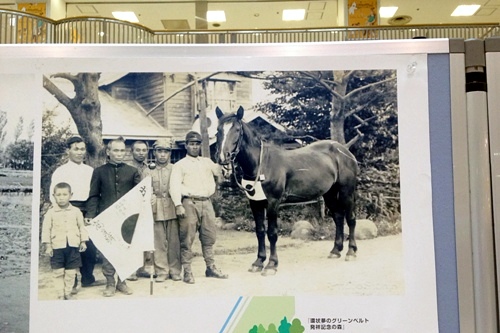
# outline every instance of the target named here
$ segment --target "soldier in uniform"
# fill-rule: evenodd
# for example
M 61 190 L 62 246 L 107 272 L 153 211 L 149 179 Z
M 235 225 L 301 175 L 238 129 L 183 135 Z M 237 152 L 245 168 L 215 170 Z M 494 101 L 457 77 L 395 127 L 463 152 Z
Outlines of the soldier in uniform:
M 134 167 L 138 169 L 141 175 L 148 167 L 147 162 L 149 148 L 147 143 L 144 141 L 139 140 L 134 142 L 133 142 L 131 146 L 131 151 L 133 159 L 129 164 Z
M 175 210 L 179 220 L 179 234 L 181 245 L 181 261 L 184 272 L 183 282 L 190 284 L 196 283 L 191 268 L 191 264 L 193 256 L 192 247 L 197 230 L 198 231 L 206 266 L 205 277 L 227 279 L 228 275 L 221 272 L 215 265 L 213 246 L 216 240 L 215 212 L 210 197 L 216 192 L 216 179 L 220 174 L 220 168 L 209 158 L 199 156 L 201 148 L 202 137 L 199 133 L 191 131 L 186 134 L 186 144 L 187 156 L 174 164 L 170 182 L 170 193 L 175 206 Z
M 147 161 L 149 149 L 147 142 L 141 140 L 137 140 L 132 143 L 131 147 L 131 151 L 133 159 L 127 163 L 133 167 L 137 168 L 142 178 L 144 178 L 144 171 L 148 169 Z M 152 254 L 149 252 L 144 252 L 144 265 L 131 275 L 127 280 L 132 281 L 138 281 L 138 276 L 150 278 L 150 276 L 148 272 L 150 267 L 152 266 Z
M 156 282 L 163 282 L 169 277 L 176 282 L 181 280 L 180 244 L 179 237 L 179 222 L 176 215 L 174 204 L 169 193 L 169 186 L 172 167 L 170 163 L 170 159 L 172 144 L 171 140 L 166 139 L 162 139 L 155 142 L 153 146 L 153 153 L 156 163 L 156 167 L 146 169 L 143 174 L 144 178 L 148 176 L 152 177 L 152 186 L 153 190 L 152 201 L 151 200 L 154 220 L 154 241 L 155 249 L 153 259 L 156 278 Z

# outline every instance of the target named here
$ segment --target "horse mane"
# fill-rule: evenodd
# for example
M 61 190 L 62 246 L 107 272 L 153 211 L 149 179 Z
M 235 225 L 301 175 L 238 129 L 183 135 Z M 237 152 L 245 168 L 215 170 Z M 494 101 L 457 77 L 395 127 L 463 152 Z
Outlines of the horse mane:
M 266 141 L 264 140 L 263 140 L 261 135 L 257 132 L 253 125 L 248 123 L 242 119 L 238 119 L 237 114 L 233 113 L 229 113 L 231 114 L 225 114 L 220 118 L 219 119 L 219 123 L 222 124 L 226 122 L 230 121 L 234 118 L 237 121 L 241 123 L 243 129 L 248 135 L 253 142 L 259 145 L 261 141 Z

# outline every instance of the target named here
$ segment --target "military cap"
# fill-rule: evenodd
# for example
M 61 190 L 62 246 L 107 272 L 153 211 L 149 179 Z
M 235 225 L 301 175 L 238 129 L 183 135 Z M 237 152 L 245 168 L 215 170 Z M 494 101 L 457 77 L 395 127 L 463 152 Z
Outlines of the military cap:
M 199 133 L 194 131 L 191 131 L 186 134 L 185 142 L 186 141 L 187 142 L 191 141 L 202 142 L 202 138 L 200 134 Z
M 172 150 L 172 141 L 168 139 L 158 139 L 153 145 L 153 149 L 161 149 Z

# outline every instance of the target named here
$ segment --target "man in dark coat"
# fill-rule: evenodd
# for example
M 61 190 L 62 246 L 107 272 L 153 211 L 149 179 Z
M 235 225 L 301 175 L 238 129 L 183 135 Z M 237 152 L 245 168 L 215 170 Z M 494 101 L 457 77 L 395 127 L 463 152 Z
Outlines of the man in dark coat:
M 87 223 L 113 204 L 141 181 L 141 177 L 137 169 L 122 162 L 126 152 L 124 139 L 120 137 L 109 142 L 107 146 L 106 153 L 109 158 L 108 162 L 94 170 L 91 181 L 89 197 L 87 203 L 86 219 Z M 132 294 L 132 290 L 127 286 L 125 282 L 119 279 L 117 284 L 114 276 L 116 271 L 112 264 L 103 256 L 102 270 L 107 282 L 103 295 L 107 297 L 114 296 L 116 290 L 128 295 Z

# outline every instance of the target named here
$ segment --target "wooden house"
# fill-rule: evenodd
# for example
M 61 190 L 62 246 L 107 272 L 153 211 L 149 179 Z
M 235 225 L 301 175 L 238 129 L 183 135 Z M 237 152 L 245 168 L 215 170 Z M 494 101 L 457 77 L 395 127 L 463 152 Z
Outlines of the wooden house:
M 179 73 L 130 73 L 119 75 L 108 74 L 102 73 L 100 81 L 100 90 L 106 94 L 102 108 L 115 114 L 113 104 L 118 105 L 122 108 L 121 112 L 134 113 L 149 119 L 154 135 L 144 128 L 135 128 L 133 132 L 142 131 L 142 136 L 137 133 L 132 137 L 147 141 L 151 145 L 158 137 L 158 126 L 164 130 L 162 137 L 172 138 L 178 145 L 171 155 L 174 162 L 184 156 L 185 152 L 183 146 L 185 134 L 190 130 L 201 109 L 200 104 L 206 104 L 206 109 L 208 113 L 217 106 L 224 110 L 234 110 L 241 105 L 250 109 L 252 102 L 252 85 L 251 80 L 231 73 L 221 73 L 214 75 L 207 73 Z M 122 117 L 118 117 L 114 126 L 126 130 L 122 126 Z M 204 87 L 195 81 L 207 77 Z M 199 96 L 205 96 L 202 92 L 206 93 L 206 99 Z M 121 131 L 127 138 L 131 137 Z

